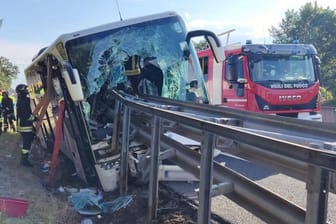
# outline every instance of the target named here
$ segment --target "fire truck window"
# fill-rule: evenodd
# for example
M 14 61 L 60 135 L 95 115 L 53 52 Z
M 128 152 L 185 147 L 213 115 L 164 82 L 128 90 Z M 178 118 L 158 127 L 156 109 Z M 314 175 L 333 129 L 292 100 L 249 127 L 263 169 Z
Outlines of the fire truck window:
M 237 74 L 238 78 L 244 78 L 243 65 L 243 58 L 241 57 L 239 57 L 237 61 L 237 67 L 236 71 L 237 69 Z
M 206 56 L 204 57 L 203 57 L 199 59 L 201 66 L 202 71 L 204 78 L 205 81 L 208 81 L 208 72 L 209 74 L 208 68 L 209 58 L 210 57 Z
M 228 63 L 226 64 L 225 73 L 225 79 L 230 82 L 234 82 L 237 81 L 238 75 L 238 67 L 240 67 L 238 62 L 238 58 L 236 56 L 232 56 L 228 58 Z M 242 64 L 241 65 L 242 67 Z

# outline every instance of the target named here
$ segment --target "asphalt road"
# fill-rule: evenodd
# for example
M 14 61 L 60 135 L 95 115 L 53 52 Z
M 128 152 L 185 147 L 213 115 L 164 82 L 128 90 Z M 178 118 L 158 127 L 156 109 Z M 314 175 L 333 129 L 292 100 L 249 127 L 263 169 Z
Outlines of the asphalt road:
M 222 155 L 218 158 L 217 156 L 216 160 L 222 163 L 249 178 L 255 181 L 259 184 L 269 189 L 303 208 L 306 208 L 306 199 L 307 195 L 304 182 L 295 179 L 283 174 L 277 172 L 269 168 L 244 160 L 226 155 Z M 234 224 L 261 224 L 266 223 L 246 210 L 224 196 L 223 195 L 212 198 L 212 212 L 228 222 Z M 194 191 L 198 184 L 197 182 L 181 183 L 173 182 L 168 185 L 178 192 L 191 199 L 196 200 L 197 198 L 196 194 Z M 328 208 L 328 222 L 332 224 L 336 224 L 336 195 L 332 193 L 329 193 Z M 216 221 L 212 223 L 226 223 L 224 222 Z

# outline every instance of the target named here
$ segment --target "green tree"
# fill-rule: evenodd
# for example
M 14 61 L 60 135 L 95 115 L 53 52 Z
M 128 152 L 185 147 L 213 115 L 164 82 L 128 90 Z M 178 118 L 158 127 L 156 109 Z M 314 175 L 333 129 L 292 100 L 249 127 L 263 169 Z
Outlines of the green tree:
M 10 62 L 7 58 L 0 56 L 0 89 L 2 89 L 9 90 L 9 89 L 11 85 L 11 81 L 16 78 L 19 72 L 19 70 L 17 66 Z
M 202 50 L 209 48 L 209 46 L 207 42 L 208 41 L 202 40 L 198 41 L 200 42 L 194 42 L 193 40 L 193 46 L 194 44 L 195 48 L 197 51 Z
M 278 27 L 272 26 L 269 31 L 271 36 L 274 38 L 274 43 L 292 43 L 297 40 L 301 43 L 312 44 L 316 47 L 321 61 L 321 85 L 325 87 L 330 92 L 336 97 L 336 12 L 328 7 L 326 8 L 319 7 L 316 2 L 314 3 L 307 3 L 301 7 L 298 11 L 288 10 L 285 12 L 285 16 L 282 20 Z
M 321 87 L 320 92 L 321 90 L 322 100 L 324 102 L 329 102 L 333 100 L 334 98 L 332 94 L 330 93 L 332 92 L 330 92 L 323 87 Z

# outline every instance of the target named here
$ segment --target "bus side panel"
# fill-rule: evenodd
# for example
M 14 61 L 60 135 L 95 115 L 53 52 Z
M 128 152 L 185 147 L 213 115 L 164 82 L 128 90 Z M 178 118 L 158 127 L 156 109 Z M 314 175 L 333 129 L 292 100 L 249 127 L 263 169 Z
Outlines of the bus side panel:
M 70 133 L 70 131 L 68 127 L 67 127 L 69 122 L 66 122 L 66 118 L 64 121 L 66 125 L 63 125 L 63 137 L 62 144 L 61 149 L 62 147 L 62 152 L 70 159 L 71 159 L 75 167 L 77 175 L 83 180 L 86 182 L 88 181 L 85 174 L 82 162 L 79 158 L 80 158 L 80 154 L 79 153 L 77 144 L 75 140 Z

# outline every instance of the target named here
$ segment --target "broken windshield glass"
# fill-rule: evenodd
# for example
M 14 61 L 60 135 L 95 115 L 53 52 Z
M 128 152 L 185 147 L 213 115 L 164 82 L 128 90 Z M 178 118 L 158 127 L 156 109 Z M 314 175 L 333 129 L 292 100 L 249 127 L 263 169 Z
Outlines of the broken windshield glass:
M 135 94 L 141 93 L 145 94 L 158 95 L 168 98 L 180 100 L 186 100 L 186 87 L 190 81 L 195 79 L 199 80 L 202 91 L 202 97 L 207 100 L 205 89 L 202 85 L 203 82 L 200 70 L 193 61 L 198 58 L 193 55 L 185 56 L 185 41 L 186 31 L 184 26 L 177 17 L 171 17 L 132 25 L 94 34 L 69 41 L 66 46 L 70 60 L 74 68 L 79 70 L 84 91 L 86 98 L 101 91 L 102 87 L 109 89 L 116 87 L 121 84 L 132 88 Z M 134 64 L 131 69 L 124 66 L 132 59 Z M 154 71 L 153 67 L 157 68 L 156 74 L 153 76 Z M 151 64 L 151 68 L 147 68 L 145 64 Z M 150 75 L 146 78 L 145 72 Z M 153 90 L 154 85 L 159 87 Z M 191 53 L 195 54 L 192 48 Z M 144 81 L 141 80 L 145 77 Z
M 84 113 L 94 139 L 102 139 L 111 135 L 111 130 L 102 127 L 113 122 L 114 101 L 109 96 L 112 89 L 118 89 L 137 96 L 148 95 L 163 97 L 176 100 L 191 101 L 200 103 L 208 102 L 208 98 L 196 52 L 192 44 L 188 45 L 185 40 L 186 36 L 186 30 L 184 25 L 177 16 L 173 16 L 135 24 L 130 24 L 125 21 L 113 26 L 108 30 L 97 32 L 68 41 L 65 45 L 70 63 L 78 70 L 80 77 L 85 99 L 82 103 Z M 198 83 L 195 88 L 191 88 L 191 83 L 195 83 L 195 79 Z M 124 23 L 128 26 L 119 27 Z

